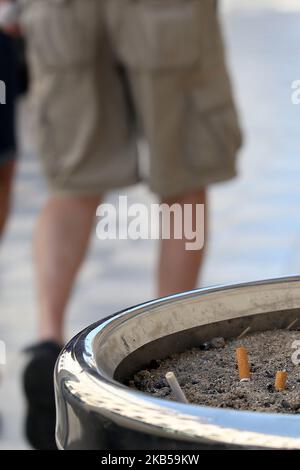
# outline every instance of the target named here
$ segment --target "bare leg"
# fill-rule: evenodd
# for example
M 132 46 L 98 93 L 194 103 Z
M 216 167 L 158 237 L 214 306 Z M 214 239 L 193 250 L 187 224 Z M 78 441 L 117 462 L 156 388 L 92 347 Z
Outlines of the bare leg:
M 3 234 L 4 229 L 8 216 L 10 208 L 11 196 L 11 190 L 14 172 L 15 164 L 14 160 L 0 165 L 0 239 Z
M 76 276 L 85 256 L 94 224 L 96 209 L 100 201 L 100 197 L 69 197 L 52 197 L 42 212 L 38 223 L 34 246 L 34 250 L 37 278 L 37 286 L 39 310 L 39 334 L 41 340 L 53 340 L 61 344 L 63 343 L 63 331 L 64 315 Z
M 178 240 L 171 237 L 171 240 L 161 240 L 161 247 L 159 269 L 159 297 L 163 297 L 169 295 L 185 291 L 195 289 L 199 273 L 204 257 L 204 249 L 195 251 L 190 251 L 186 250 L 186 238 Z M 178 197 L 171 198 L 161 201 L 169 205 L 178 204 L 192 204 L 194 208 L 198 204 L 206 204 L 206 193 L 204 189 L 203 191 L 197 191 Z

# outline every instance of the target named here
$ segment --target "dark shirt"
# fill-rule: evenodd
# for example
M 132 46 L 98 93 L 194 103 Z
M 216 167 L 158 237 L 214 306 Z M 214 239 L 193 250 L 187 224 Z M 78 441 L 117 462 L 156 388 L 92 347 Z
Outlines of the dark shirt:
M 0 163 L 6 158 L 8 153 L 14 153 L 16 145 L 15 132 L 15 110 L 16 88 L 16 58 L 14 40 L 4 34 L 0 33 L 0 80 L 4 82 L 6 86 L 6 104 L 0 104 Z

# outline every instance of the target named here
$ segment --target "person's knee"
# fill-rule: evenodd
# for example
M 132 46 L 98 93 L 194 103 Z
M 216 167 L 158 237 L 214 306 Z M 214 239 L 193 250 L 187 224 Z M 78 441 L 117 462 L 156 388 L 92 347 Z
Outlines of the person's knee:
M 57 195 L 53 194 L 49 199 L 45 208 L 46 212 L 54 210 L 65 211 L 67 215 L 67 213 L 71 213 L 74 211 L 78 211 L 84 213 L 96 213 L 97 208 L 101 201 L 101 196 L 97 195 L 86 196 L 76 195 Z
M 1 164 L 0 165 L 0 188 L 2 189 L 6 189 L 11 187 L 14 172 L 15 162 L 13 161 L 9 161 L 9 162 Z
M 14 162 L 9 162 L 4 164 L 0 165 L 0 202 L 2 215 L 7 212 L 9 205 L 11 197 L 11 189 L 13 177 L 14 169 Z
M 203 189 L 196 189 L 184 192 L 184 193 L 176 195 L 163 198 L 162 197 L 162 202 L 170 205 L 173 204 L 185 204 L 192 203 L 205 204 L 206 200 L 207 192 L 205 188 Z
M 8 162 L 8 163 L 0 165 L 0 237 L 2 236 L 7 219 L 9 213 L 11 197 L 11 188 L 14 170 L 14 162 Z

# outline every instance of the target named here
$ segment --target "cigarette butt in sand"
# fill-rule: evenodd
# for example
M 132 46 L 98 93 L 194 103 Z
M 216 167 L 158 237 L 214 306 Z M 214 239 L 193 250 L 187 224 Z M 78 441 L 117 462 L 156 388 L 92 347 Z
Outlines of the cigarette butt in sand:
M 246 349 L 242 347 L 241 347 L 237 349 L 236 350 L 236 355 L 238 366 L 240 379 L 242 383 L 243 382 L 249 381 L 251 376 L 249 363 L 248 354 Z
M 172 372 L 168 372 L 166 375 L 166 379 L 171 389 L 175 396 L 178 401 L 184 403 L 188 403 L 188 401 L 183 391 L 180 386 L 174 373 Z
M 282 391 L 286 389 L 287 376 L 287 372 L 285 371 L 278 371 L 276 374 L 275 385 L 275 389 L 278 391 Z
M 239 335 L 237 339 L 240 339 L 244 337 L 251 329 L 251 327 L 249 326 L 244 330 L 243 331 L 240 335 Z
M 298 321 L 298 319 L 293 320 L 289 325 L 288 325 L 286 329 L 289 330 L 294 326 L 295 326 L 295 325 Z

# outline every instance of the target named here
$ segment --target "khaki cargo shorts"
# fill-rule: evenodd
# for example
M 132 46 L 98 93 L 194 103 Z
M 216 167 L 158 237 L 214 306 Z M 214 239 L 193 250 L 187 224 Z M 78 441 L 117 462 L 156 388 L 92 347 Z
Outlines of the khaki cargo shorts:
M 241 143 L 241 136 L 224 57 L 224 53 L 215 0 L 22 0 L 22 21 L 28 41 L 28 49 L 33 81 L 32 88 L 37 117 L 39 150 L 47 178 L 53 191 L 71 194 L 99 194 L 117 187 L 130 185 L 145 179 L 153 191 L 163 197 L 172 196 L 195 189 L 201 189 L 212 183 L 232 178 L 236 173 L 236 155 Z M 148 164 L 140 165 L 138 155 L 141 146 L 144 150 L 140 153 L 149 157 Z

